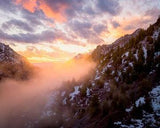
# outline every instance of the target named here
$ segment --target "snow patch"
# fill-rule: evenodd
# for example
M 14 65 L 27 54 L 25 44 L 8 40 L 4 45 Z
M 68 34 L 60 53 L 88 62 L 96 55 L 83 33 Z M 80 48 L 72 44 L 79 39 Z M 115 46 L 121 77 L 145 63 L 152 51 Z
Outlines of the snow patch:
M 89 96 L 90 95 L 90 91 L 88 87 L 86 91 L 87 96 Z
M 131 62 L 129 62 L 129 64 L 132 68 L 133 67 L 133 63 Z
M 144 128 L 144 124 L 143 124 L 142 120 L 138 119 L 131 119 L 132 122 L 136 124 L 135 125 L 138 127 L 136 128 Z
M 136 54 L 134 54 L 134 55 L 137 61 L 138 59 L 138 51 L 137 49 Z
M 70 93 L 71 100 L 73 100 L 75 96 L 75 95 L 79 94 L 80 90 L 79 92 L 79 86 L 75 86 L 74 88 L 74 92 Z
M 150 95 L 152 99 L 151 100 L 152 107 L 154 111 L 155 111 L 157 116 L 160 116 L 160 85 L 152 89 L 152 91 L 148 94 Z
M 114 69 L 111 74 L 113 75 L 115 73 Z
M 122 73 L 119 71 L 118 72 L 118 76 L 121 76 Z
M 99 73 L 98 69 L 96 72 L 95 79 L 96 80 L 100 79 Z
M 93 81 L 91 82 L 92 86 L 95 86 L 95 81 Z
M 123 123 L 119 121 L 118 121 L 113 123 L 116 125 L 121 125 Z
M 63 104 L 66 105 L 66 100 L 67 100 L 66 96 L 63 100 Z
M 154 54 L 155 58 L 159 56 L 160 56 L 160 50 L 159 52 L 155 52 Z
M 142 47 L 144 54 L 145 61 L 147 58 L 147 50 L 144 46 Z
M 125 55 L 127 58 L 129 54 L 129 52 L 126 52 Z
M 141 105 L 145 104 L 145 98 L 143 97 L 141 97 L 135 102 L 136 106 L 136 107 L 143 106 Z
M 61 95 L 63 98 L 66 93 L 64 90 L 61 94 Z
M 110 64 L 108 64 L 107 67 L 110 68 L 113 66 Z
M 96 76 L 95 79 L 95 80 L 99 80 L 100 78 L 100 76 Z
M 157 40 L 159 33 L 159 31 L 155 31 L 153 34 L 152 39 L 153 37 L 156 41 Z
M 133 106 L 129 107 L 131 108 L 126 108 L 125 111 L 127 112 L 131 112 L 133 110 Z

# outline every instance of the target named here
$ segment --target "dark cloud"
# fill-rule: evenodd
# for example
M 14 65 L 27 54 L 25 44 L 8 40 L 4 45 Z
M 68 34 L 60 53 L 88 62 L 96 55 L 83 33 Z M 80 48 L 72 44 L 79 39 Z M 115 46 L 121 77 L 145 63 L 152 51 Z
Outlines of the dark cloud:
M 40 9 L 34 11 L 33 13 L 27 10 L 22 8 L 21 10 L 22 18 L 26 20 L 30 25 L 34 27 L 41 26 L 46 26 L 43 24 L 47 22 L 48 23 L 54 24 L 54 20 L 50 18 L 47 17 L 42 10 L 38 10 Z
M 102 11 L 103 12 L 107 12 L 112 15 L 116 15 L 120 13 L 121 8 L 117 0 L 97 0 L 97 5 L 98 9 Z
M 45 20 L 47 21 L 46 17 L 41 11 L 37 11 L 37 10 L 33 13 L 32 13 L 28 11 L 23 9 L 22 12 L 22 17 L 28 22 L 34 26 L 41 25 L 43 25 L 42 21 Z
M 54 23 L 53 19 L 48 18 L 43 12 L 42 10 L 35 10 L 33 13 L 23 8 L 19 5 L 15 4 L 15 0 L 0 0 L 0 10 L 10 19 L 12 19 L 11 20 L 4 23 L 3 22 L 2 29 L 8 29 L 14 26 L 20 29 L 22 29 L 29 32 L 34 32 L 34 28 L 35 30 L 37 26 L 45 26 L 44 23 L 49 23 L 54 24 Z M 16 16 L 17 14 L 17 13 L 21 15 L 21 18 L 23 18 L 23 21 L 14 19 L 15 18 L 11 18 L 10 13 L 11 14 L 12 14 Z
M 82 9 L 85 4 L 84 1 L 86 0 L 40 0 L 42 1 L 54 12 L 58 13 L 62 13 L 60 14 L 66 17 L 66 19 L 70 20 L 68 19 L 75 17 L 77 13 L 78 14 L 83 13 L 83 9 Z M 63 10 L 62 8 L 65 6 L 67 8 Z
M 87 1 L 83 0 L 40 0 L 44 2 L 45 2 L 46 5 L 54 12 L 61 12 L 61 13 L 62 15 L 66 15 L 66 18 L 69 20 L 74 17 L 75 19 L 75 16 L 83 15 L 87 15 L 91 16 L 100 15 L 106 13 L 108 13 L 112 15 L 116 15 L 120 13 L 121 9 L 121 8 L 118 1 L 114 0 L 91 0 Z M 66 8 L 63 13 L 61 9 L 65 6 Z M 95 6 L 92 6 L 93 5 Z
M 83 38 L 87 38 L 91 36 L 92 35 L 93 35 L 92 31 L 91 30 L 92 24 L 88 22 L 76 21 L 78 20 L 71 22 L 69 24 L 71 29 L 77 34 Z
M 111 23 L 114 28 L 116 28 L 120 26 L 120 24 L 116 21 L 112 21 Z
M 70 23 L 70 24 L 73 30 L 78 31 L 76 30 L 85 29 L 90 29 L 92 26 L 92 24 L 88 22 L 83 21 L 85 22 L 76 20 Z
M 44 42 L 42 41 L 47 42 L 51 42 L 59 38 L 64 38 L 65 40 L 65 36 L 62 36 L 62 33 L 57 31 L 56 32 L 49 30 L 41 32 L 43 33 L 33 34 L 29 33 L 25 34 L 21 33 L 22 34 L 16 34 L 10 35 L 6 33 L 1 30 L 0 31 L 0 39 L 13 41 L 17 42 L 30 43 L 35 43 Z
M 7 30 L 12 29 L 14 29 L 15 26 L 16 28 L 30 32 L 34 32 L 34 28 L 33 30 L 34 27 L 29 25 L 28 23 L 20 20 L 14 19 L 11 20 L 6 22 L 2 24 L 2 29 L 4 30 L 9 29 Z
M 106 29 L 106 26 L 101 24 L 102 25 L 92 25 L 92 23 L 83 21 L 84 22 L 80 21 L 76 21 L 78 20 L 74 21 L 69 24 L 72 31 L 78 36 L 84 39 L 87 39 L 87 42 L 90 43 L 96 43 L 96 44 L 104 42 L 99 36 L 100 33 Z
M 76 4 L 80 4 L 83 0 L 75 0 L 77 1 L 73 0 L 42 0 L 46 2 L 45 3 L 54 11 L 58 11 L 56 12 L 60 11 L 61 7 L 63 6 L 67 6 L 69 8 L 73 8 L 71 7 L 78 5 Z
M 93 20 L 90 18 L 95 18 L 100 17 L 104 14 L 109 14 L 113 16 L 114 16 L 120 13 L 121 9 L 120 4 L 119 6 L 119 1 L 113 0 L 57 0 L 37 0 L 37 2 L 33 10 L 34 11 L 31 11 L 25 7 L 24 6 L 23 4 L 28 2 L 27 0 L 23 1 L 23 0 L 19 3 L 15 4 L 15 0 L 0 0 L 0 9 L 6 10 L 11 12 L 12 13 L 16 14 L 16 13 L 20 14 L 21 18 L 23 18 L 23 21 L 19 20 L 12 19 L 3 24 L 0 33 L 0 38 L 7 40 L 11 40 L 17 42 L 36 43 L 44 41 L 49 42 L 53 41 L 59 38 L 64 39 L 64 43 L 68 43 L 67 42 L 76 44 L 81 45 L 81 43 L 76 41 L 76 39 L 77 38 L 81 38 L 85 39 L 89 42 L 96 43 L 103 42 L 103 41 L 100 36 L 100 33 L 104 31 L 108 31 L 106 25 L 104 24 L 95 24 Z M 58 21 L 57 14 L 59 18 L 59 14 L 61 20 L 61 16 L 66 18 L 66 21 L 63 21 L 65 25 L 70 28 L 69 29 L 70 33 L 66 33 L 70 36 L 67 37 L 64 33 L 57 31 L 56 31 L 56 26 L 54 26 L 54 22 Z M 29 33 L 12 34 L 12 35 L 5 32 L 4 30 L 8 29 L 13 27 L 16 27 L 23 30 L 27 31 Z M 34 33 L 34 29 L 35 31 L 40 26 L 45 29 L 45 25 L 47 25 L 46 29 L 50 29 L 45 31 L 41 33 Z M 115 28 L 119 26 L 118 22 L 113 22 L 113 25 Z M 76 37 L 76 38 L 72 38 L 70 34 L 71 33 L 75 33 Z M 51 23 L 55 28 L 48 28 Z M 51 18 L 49 14 L 47 15 L 46 13 L 51 13 L 51 15 L 56 15 L 52 17 Z M 53 10 L 53 14 L 49 11 L 45 11 L 49 8 L 52 12 Z M 43 9 L 39 6 L 43 3 Z
M 61 39 L 65 41 L 62 43 L 68 44 L 68 43 L 72 44 L 76 44 L 79 45 L 84 46 L 84 44 L 73 39 L 67 37 L 64 33 L 60 31 L 55 29 L 54 31 L 52 30 L 47 30 L 40 33 L 30 33 L 22 34 L 24 33 L 18 34 L 11 34 L 13 35 L 8 34 L 1 30 L 0 31 L 0 38 L 1 40 L 10 41 L 22 43 L 36 43 L 47 42 L 47 43 L 51 42 L 51 43 L 58 39 Z
M 17 7 L 15 6 L 14 5 L 12 0 L 0 0 L 0 9 L 6 12 L 9 12 L 16 13 Z
M 84 12 L 85 12 L 90 15 L 95 15 L 96 13 L 92 7 L 86 7 L 85 9 L 84 7 Z
M 5 15 L 8 16 L 8 14 L 12 14 L 17 15 L 17 13 L 21 14 L 22 18 L 24 18 L 24 20 L 26 20 L 28 24 L 31 24 L 29 25 L 33 26 L 43 25 L 44 20 L 46 22 L 54 23 L 53 19 L 48 18 L 43 12 L 42 10 L 37 9 L 33 12 L 31 12 L 23 8 L 19 5 L 15 4 L 15 0 L 0 0 L 0 10 L 4 12 L 5 13 L 9 13 Z
M 107 28 L 108 27 L 102 24 L 98 24 L 100 25 L 94 25 L 93 30 L 98 34 L 99 34 L 104 31 L 108 31 Z

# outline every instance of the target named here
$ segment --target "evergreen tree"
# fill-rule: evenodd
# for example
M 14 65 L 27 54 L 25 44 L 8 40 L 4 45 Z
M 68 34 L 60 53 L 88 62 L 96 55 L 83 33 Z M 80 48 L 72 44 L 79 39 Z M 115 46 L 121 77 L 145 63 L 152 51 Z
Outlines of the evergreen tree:
M 91 102 L 89 108 L 90 115 L 93 116 L 96 114 L 97 114 L 97 113 L 99 110 L 99 103 L 98 96 L 96 95 L 94 95 L 91 100 Z

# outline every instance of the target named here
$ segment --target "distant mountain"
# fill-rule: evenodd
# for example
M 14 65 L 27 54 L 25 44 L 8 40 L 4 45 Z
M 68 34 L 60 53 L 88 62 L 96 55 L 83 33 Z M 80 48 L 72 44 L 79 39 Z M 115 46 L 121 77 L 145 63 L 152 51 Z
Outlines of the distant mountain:
M 12 78 L 17 80 L 21 80 L 28 79 L 29 77 L 33 72 L 32 73 L 33 68 L 27 60 L 22 56 L 17 53 L 7 45 L 6 45 L 2 43 L 0 43 L 0 80 L 7 78 Z
M 50 103 L 50 107 L 48 107 L 44 113 L 44 116 L 49 118 L 47 124 L 43 119 L 39 121 L 39 125 L 37 126 L 44 128 L 44 127 L 83 128 L 136 128 L 134 127 L 142 128 L 146 128 L 150 127 L 159 128 L 160 124 L 160 17 L 155 24 L 149 26 L 146 30 L 142 29 L 137 29 L 134 33 L 130 35 L 126 35 L 120 38 L 110 45 L 105 45 L 99 46 L 94 50 L 90 56 L 97 64 L 95 70 L 91 71 L 83 80 L 77 81 L 74 80 L 65 82 L 61 88 L 54 92 L 51 98 Z M 77 61 L 83 55 L 79 55 L 75 57 Z M 33 127 L 38 125 L 33 123 Z

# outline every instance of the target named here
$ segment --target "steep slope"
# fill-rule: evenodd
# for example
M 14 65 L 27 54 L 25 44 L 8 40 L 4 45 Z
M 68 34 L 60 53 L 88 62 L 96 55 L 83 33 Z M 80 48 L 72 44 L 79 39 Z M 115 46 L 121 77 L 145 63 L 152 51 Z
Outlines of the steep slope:
M 11 78 L 19 80 L 29 79 L 28 78 L 31 74 L 33 69 L 31 68 L 33 68 L 25 58 L 18 54 L 7 45 L 6 45 L 2 43 L 0 43 L 0 80 L 7 78 Z
M 130 39 L 134 38 L 138 35 L 141 30 L 142 32 L 142 29 L 137 29 L 136 31 L 129 35 L 128 34 L 122 37 L 121 37 L 111 44 L 107 45 L 105 45 L 97 46 L 97 47 L 92 53 L 92 57 L 94 61 L 101 60 L 99 58 L 104 56 L 111 50 L 118 46 L 120 47 L 124 47 L 124 45 L 126 45 L 130 40 Z
M 46 118 L 43 118 L 39 126 L 44 127 L 64 127 L 87 128 L 91 128 L 95 127 L 99 128 L 108 127 L 123 127 L 128 128 L 133 127 L 137 127 L 141 128 L 146 127 L 153 127 L 158 128 L 160 125 L 160 87 L 159 89 L 160 81 L 160 17 L 155 24 L 151 25 L 147 30 L 139 29 L 132 34 L 131 35 L 127 35 L 119 39 L 110 45 L 106 45 L 98 46 L 93 52 L 91 56 L 97 64 L 97 66 L 94 71 L 91 71 L 89 76 L 87 76 L 83 79 L 78 81 L 71 81 L 65 82 L 63 87 L 54 92 L 50 100 L 55 102 L 51 102 L 50 107 L 47 108 L 45 112 L 45 116 L 48 120 L 47 124 L 43 122 Z

